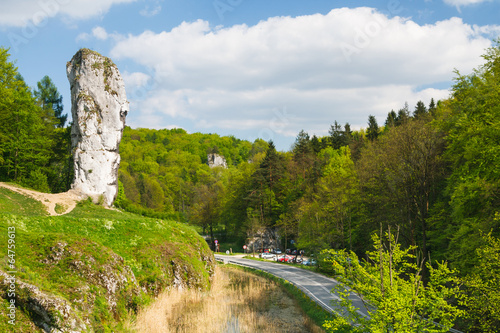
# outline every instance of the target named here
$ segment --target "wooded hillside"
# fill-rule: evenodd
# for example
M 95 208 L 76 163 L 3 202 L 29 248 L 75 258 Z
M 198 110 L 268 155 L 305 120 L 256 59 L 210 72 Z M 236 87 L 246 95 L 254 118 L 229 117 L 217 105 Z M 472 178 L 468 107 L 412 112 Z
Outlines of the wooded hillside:
M 484 54 L 484 64 L 469 74 L 456 73 L 450 97 L 441 101 L 420 101 L 412 107 L 402 101 L 401 110 L 389 110 L 385 123 L 380 126 L 372 114 L 368 118 L 366 130 L 352 131 L 349 124 L 340 125 L 333 119 L 328 136 L 316 137 L 300 131 L 290 152 L 278 152 L 273 143 L 260 140 L 251 142 L 215 134 L 188 133 L 182 129 L 162 130 L 126 128 L 121 145 L 120 190 L 116 205 L 132 212 L 157 217 L 175 217 L 180 221 L 199 226 L 201 232 L 216 235 L 224 246 L 239 248 L 259 229 L 268 228 L 279 230 L 281 249 L 294 246 L 316 254 L 323 250 L 353 250 L 361 259 L 373 248 L 372 237 L 389 229 L 398 231 L 398 241 L 403 248 L 412 248 L 412 254 L 431 265 L 446 260 L 462 280 L 460 288 L 464 298 L 458 304 L 468 310 L 459 327 L 471 332 L 492 332 L 500 327 L 500 279 L 500 249 L 498 239 L 500 233 L 500 49 L 498 44 Z M 68 132 L 58 108 L 58 94 L 45 78 L 35 91 L 26 86 L 4 49 L 0 51 L 0 180 L 18 182 L 40 190 L 63 191 L 70 185 L 71 167 Z M 226 159 L 229 168 L 207 166 L 208 153 L 217 153 Z M 429 279 L 428 268 L 423 265 L 423 280 Z M 46 93 L 49 89 L 53 92 L 50 98 Z

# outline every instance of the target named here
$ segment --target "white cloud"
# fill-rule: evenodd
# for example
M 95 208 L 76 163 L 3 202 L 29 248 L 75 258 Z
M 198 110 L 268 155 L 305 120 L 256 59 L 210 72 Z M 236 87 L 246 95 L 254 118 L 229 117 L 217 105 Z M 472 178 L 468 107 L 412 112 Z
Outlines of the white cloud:
M 139 12 L 140 15 L 146 17 L 152 17 L 156 15 L 161 12 L 162 7 L 160 5 L 156 5 L 154 8 L 150 8 L 147 4 L 146 7 Z
M 99 26 L 98 26 L 92 29 L 92 35 L 96 38 L 100 40 L 105 40 L 108 38 L 108 34 L 105 29 Z
M 0 1 L 0 26 L 12 26 L 23 27 L 32 24 L 36 26 L 40 25 L 46 19 L 60 15 L 66 16 L 72 19 L 84 19 L 105 14 L 111 7 L 116 4 L 133 2 L 137 0 L 18 0 L 14 1 Z
M 76 40 L 77 42 L 82 41 L 88 41 L 91 37 L 91 35 L 87 33 L 80 33 L 76 38 Z
M 458 8 L 461 6 L 466 6 L 490 1 L 492 0 L 443 0 L 446 4 L 457 7 Z
M 77 36 L 75 40 L 78 42 L 79 41 L 88 41 L 92 39 L 93 38 L 104 41 L 110 38 L 116 41 L 122 40 L 125 37 L 121 35 L 115 32 L 116 33 L 108 33 L 103 27 L 97 26 L 92 29 L 92 30 L 90 34 L 85 32 L 81 33 Z
M 397 17 L 390 18 L 370 8 L 341 8 L 324 15 L 320 14 L 296 17 L 275 17 L 251 26 L 211 27 L 207 21 L 185 22 L 168 32 L 155 33 L 147 31 L 139 35 L 130 35 L 116 43 L 111 52 L 111 58 L 129 59 L 151 70 L 151 84 L 145 97 L 135 101 L 135 108 L 144 116 L 154 117 L 156 128 L 165 127 L 173 119 L 190 121 L 195 131 L 202 128 L 211 130 L 224 129 L 238 136 L 239 132 L 261 133 L 267 131 L 283 136 L 295 136 L 300 129 L 319 134 L 326 134 L 330 124 L 337 120 L 341 123 L 350 122 L 353 127 L 365 127 L 368 115 L 373 113 L 382 124 L 389 110 L 401 108 L 406 100 L 413 107 L 420 98 L 427 104 L 431 98 L 440 99 L 448 97 L 447 89 L 431 89 L 419 90 L 418 87 L 431 87 L 452 80 L 454 67 L 465 73 L 482 63 L 480 56 L 492 42 L 484 34 L 498 33 L 498 26 L 480 27 L 467 25 L 458 17 L 428 25 L 420 25 L 408 19 Z M 286 110 L 285 114 L 277 115 L 277 110 Z
M 145 86 L 150 79 L 151 77 L 148 75 L 144 73 L 140 72 L 135 72 L 131 73 L 127 72 L 123 72 L 122 75 L 124 81 L 127 87 L 127 89 L 135 89 L 140 88 Z

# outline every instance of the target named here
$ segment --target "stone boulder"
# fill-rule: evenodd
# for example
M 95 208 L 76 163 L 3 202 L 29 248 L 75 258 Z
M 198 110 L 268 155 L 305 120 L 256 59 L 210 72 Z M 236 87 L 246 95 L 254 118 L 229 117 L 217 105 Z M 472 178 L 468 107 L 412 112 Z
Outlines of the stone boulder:
M 118 191 L 118 171 L 120 160 L 119 147 L 125 122 L 125 118 L 129 110 L 129 104 L 126 97 L 124 82 L 115 64 L 108 58 L 88 49 L 80 49 L 67 64 L 67 75 L 71 88 L 71 95 L 73 123 L 71 133 L 72 146 L 74 158 L 74 169 L 75 175 L 72 188 L 82 194 L 92 198 L 94 202 L 111 206 L 116 198 Z
M 219 167 L 227 168 L 227 164 L 225 158 L 222 156 L 215 153 L 211 153 L 207 155 L 208 160 L 208 164 L 210 168 Z

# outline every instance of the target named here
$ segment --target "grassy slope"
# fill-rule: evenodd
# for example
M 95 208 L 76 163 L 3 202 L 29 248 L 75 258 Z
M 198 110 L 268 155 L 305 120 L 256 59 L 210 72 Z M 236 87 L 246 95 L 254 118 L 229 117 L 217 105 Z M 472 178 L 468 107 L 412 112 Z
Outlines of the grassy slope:
M 16 226 L 16 248 L 17 280 L 37 286 L 41 291 L 68 301 L 74 310 L 76 317 L 98 332 L 122 331 L 121 324 L 130 313 L 135 313 L 139 307 L 147 303 L 163 289 L 175 283 L 180 283 L 195 287 L 207 288 L 209 281 L 209 276 L 213 270 L 213 257 L 204 240 L 190 227 L 173 221 L 163 221 L 105 209 L 86 202 L 79 204 L 75 210 L 69 214 L 55 217 L 47 216 L 41 204 L 23 196 L 0 188 L 0 243 L 3 254 L 0 268 L 5 272 L 9 270 L 7 266 L 7 227 Z M 15 328 L 4 320 L 0 321 L 0 332 L 35 332 L 31 319 L 37 320 L 36 314 L 29 313 L 26 306 L 23 312 L 18 308 Z M 6 318 L 7 301 L 3 300 L 0 305 L 0 317 Z M 57 310 L 49 314 L 54 317 L 53 325 L 58 327 Z M 18 304 L 23 302 L 22 295 L 18 295 Z M 6 298 L 5 291 L 2 296 Z

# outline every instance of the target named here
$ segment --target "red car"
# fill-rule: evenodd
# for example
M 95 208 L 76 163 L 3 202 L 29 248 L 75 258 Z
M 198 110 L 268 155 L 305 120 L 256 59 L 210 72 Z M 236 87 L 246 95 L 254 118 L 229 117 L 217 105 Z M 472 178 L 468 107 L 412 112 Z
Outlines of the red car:
M 294 257 L 292 256 L 286 255 L 276 256 L 276 261 L 281 262 L 289 262 L 291 263 Z

